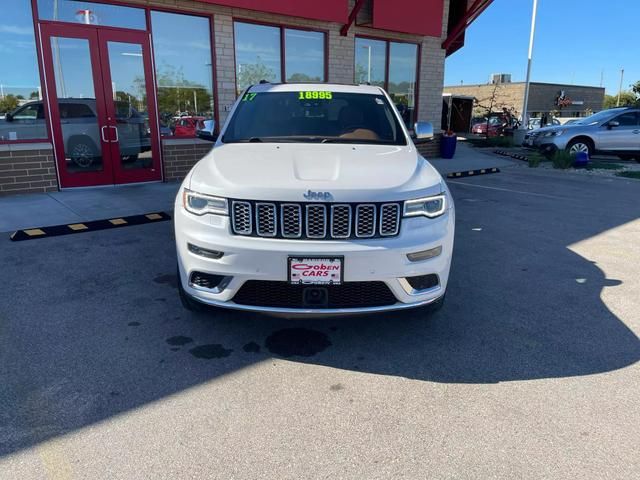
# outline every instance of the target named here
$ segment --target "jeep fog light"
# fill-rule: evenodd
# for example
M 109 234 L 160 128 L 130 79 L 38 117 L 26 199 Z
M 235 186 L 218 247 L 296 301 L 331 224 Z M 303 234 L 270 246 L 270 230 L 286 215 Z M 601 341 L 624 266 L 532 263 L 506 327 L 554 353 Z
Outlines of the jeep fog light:
M 214 259 L 220 259 L 224 254 L 224 252 L 206 249 L 192 244 L 188 242 L 188 250 L 193 253 L 200 256 L 207 258 Z
M 412 253 L 407 254 L 407 258 L 412 262 L 417 262 L 422 261 L 439 256 L 442 251 L 442 246 L 437 246 L 437 247 L 430 249 Z

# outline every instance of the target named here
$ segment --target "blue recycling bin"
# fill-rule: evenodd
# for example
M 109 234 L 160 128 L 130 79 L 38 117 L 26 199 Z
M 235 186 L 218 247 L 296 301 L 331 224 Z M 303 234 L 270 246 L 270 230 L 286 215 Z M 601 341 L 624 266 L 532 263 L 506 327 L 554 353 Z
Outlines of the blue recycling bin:
M 578 152 L 575 154 L 574 163 L 574 167 L 578 168 L 582 168 L 587 167 L 589 161 L 589 157 L 587 152 Z
M 440 148 L 441 158 L 448 159 L 452 159 L 455 153 L 457 141 L 457 135 L 442 135 L 440 144 Z

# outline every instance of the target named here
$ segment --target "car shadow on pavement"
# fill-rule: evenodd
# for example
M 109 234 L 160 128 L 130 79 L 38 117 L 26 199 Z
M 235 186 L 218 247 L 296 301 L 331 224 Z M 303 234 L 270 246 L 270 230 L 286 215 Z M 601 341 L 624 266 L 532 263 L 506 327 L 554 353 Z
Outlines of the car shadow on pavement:
M 598 266 L 568 249 L 569 245 L 638 218 L 638 210 L 585 219 L 575 215 L 582 205 L 569 203 L 554 211 L 543 208 L 547 199 L 515 198 L 507 205 L 496 191 L 477 194 L 455 187 L 458 217 L 454 262 L 445 308 L 429 318 L 422 310 L 373 316 L 294 320 L 216 310 L 206 314 L 191 314 L 181 308 L 176 291 L 175 254 L 170 223 L 10 244 L 5 238 L 0 253 L 5 285 L 0 294 L 0 457 L 142 406 L 274 357 L 334 368 L 409 378 L 426 382 L 485 383 L 590 375 L 627 367 L 640 359 L 640 340 L 601 300 L 603 289 L 623 287 L 616 278 L 608 278 Z

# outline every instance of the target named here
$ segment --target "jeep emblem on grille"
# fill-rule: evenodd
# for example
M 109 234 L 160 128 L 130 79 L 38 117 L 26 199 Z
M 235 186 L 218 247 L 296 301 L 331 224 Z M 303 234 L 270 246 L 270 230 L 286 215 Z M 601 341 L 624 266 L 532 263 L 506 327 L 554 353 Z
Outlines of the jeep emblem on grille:
M 307 192 L 303 194 L 304 197 L 309 200 L 320 200 L 329 201 L 333 199 L 332 193 L 328 192 L 316 192 L 309 190 Z

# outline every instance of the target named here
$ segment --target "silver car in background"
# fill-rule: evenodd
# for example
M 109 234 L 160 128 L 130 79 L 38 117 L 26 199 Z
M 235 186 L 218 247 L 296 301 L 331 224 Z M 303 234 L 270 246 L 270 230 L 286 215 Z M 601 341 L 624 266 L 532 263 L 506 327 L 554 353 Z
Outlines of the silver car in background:
M 614 154 L 623 159 L 634 159 L 640 162 L 640 108 L 622 107 L 602 111 L 569 125 L 546 127 L 535 130 L 526 134 L 523 142 L 523 146 L 536 149 L 547 155 L 552 155 L 558 150 L 565 150 L 571 153 L 584 152 L 588 153 L 590 157 L 595 153 Z

